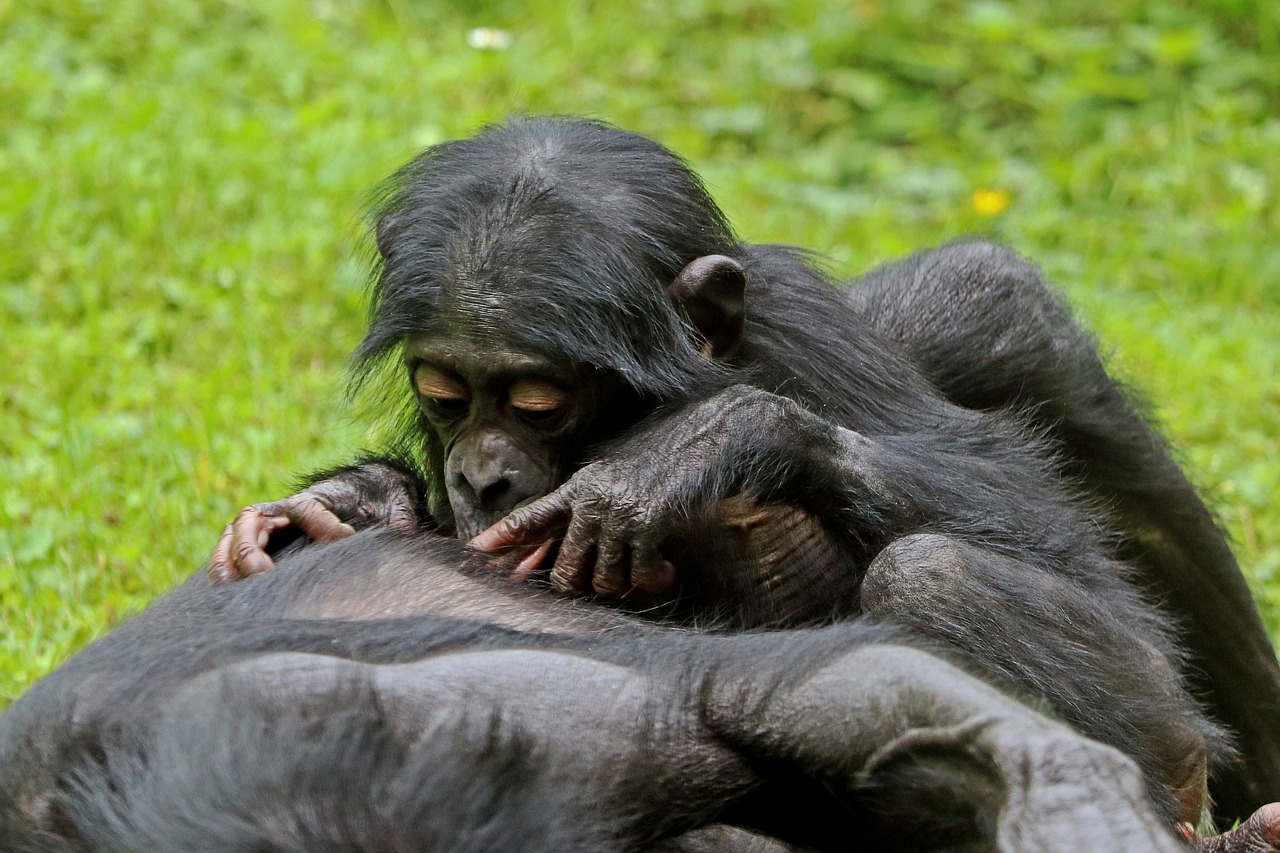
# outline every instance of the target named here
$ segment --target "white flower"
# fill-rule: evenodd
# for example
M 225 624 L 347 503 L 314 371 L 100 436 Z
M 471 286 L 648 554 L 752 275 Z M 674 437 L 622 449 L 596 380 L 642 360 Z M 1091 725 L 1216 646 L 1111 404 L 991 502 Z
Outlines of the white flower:
M 480 50 L 505 50 L 512 44 L 512 35 L 510 31 L 496 28 L 480 27 L 469 30 L 466 34 L 466 40 L 469 47 Z

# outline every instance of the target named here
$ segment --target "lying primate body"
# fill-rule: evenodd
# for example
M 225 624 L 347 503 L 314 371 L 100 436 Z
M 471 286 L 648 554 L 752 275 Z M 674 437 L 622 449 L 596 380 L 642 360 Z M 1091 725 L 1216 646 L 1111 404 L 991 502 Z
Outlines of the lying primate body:
M 295 498 L 247 509 L 223 537 L 211 569 L 224 580 L 268 568 L 271 535 L 293 525 L 319 540 L 375 524 L 442 530 L 497 555 L 518 576 L 546 566 L 555 588 L 607 598 L 666 596 L 693 609 L 742 614 L 741 624 L 791 625 L 871 615 L 956 650 L 991 682 L 1042 698 L 1061 719 L 1139 761 L 1166 816 L 1192 819 L 1201 810 L 1207 755 L 1228 753 L 1216 721 L 1231 729 L 1243 761 L 1223 767 L 1212 783 L 1220 817 L 1243 817 L 1280 794 L 1280 667 L 1228 546 L 1165 447 L 1106 374 L 1091 341 L 1035 269 L 1007 250 L 981 242 L 950 245 L 874 271 L 842 294 L 795 249 L 742 244 L 694 175 L 671 153 L 641 137 L 588 121 L 527 119 L 430 149 L 397 174 L 375 214 L 379 258 L 370 328 L 359 352 L 363 371 L 383 357 L 404 362 L 415 424 L 394 452 L 324 476 Z M 815 558 L 774 561 L 778 570 L 739 579 L 673 553 L 690 519 L 717 512 L 726 498 L 782 505 L 817 524 L 797 548 Z
M 36 685 L 0 718 L 0 847 L 7 851 L 422 851 L 783 850 L 786 843 L 821 849 L 1156 853 L 1183 849 L 1143 795 L 1141 774 L 1130 759 L 1037 714 L 888 628 L 865 621 L 814 629 L 712 636 L 658 624 L 456 569 L 464 558 L 459 543 L 429 534 L 413 538 L 372 531 L 284 558 L 279 569 L 232 587 L 211 587 L 200 575 L 90 646 Z M 387 618 L 385 601 L 399 595 L 398 618 Z

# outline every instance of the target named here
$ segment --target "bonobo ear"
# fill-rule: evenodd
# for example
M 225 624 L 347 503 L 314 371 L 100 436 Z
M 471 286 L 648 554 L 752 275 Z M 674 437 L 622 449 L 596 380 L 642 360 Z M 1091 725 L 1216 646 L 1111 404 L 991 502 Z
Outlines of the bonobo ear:
M 676 303 L 681 306 L 703 340 L 702 354 L 713 359 L 726 359 L 735 353 L 741 342 L 745 310 L 745 270 L 736 260 L 722 255 L 710 255 L 697 258 L 685 267 L 670 286 L 669 291 Z

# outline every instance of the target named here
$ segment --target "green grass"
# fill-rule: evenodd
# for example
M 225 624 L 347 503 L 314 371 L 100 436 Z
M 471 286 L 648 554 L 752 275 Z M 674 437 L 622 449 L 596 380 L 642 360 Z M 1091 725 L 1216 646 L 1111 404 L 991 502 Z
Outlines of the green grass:
M 1118 370 L 1144 390 L 1231 534 L 1272 629 L 1280 624 L 1280 155 L 1280 7 L 1265 0 L 968 2 L 779 0 L 593 3 L 312 0 L 82 0 L 0 0 L 0 626 L 0 704 L 205 559 L 222 525 L 241 504 L 282 494 L 298 470 L 343 460 L 366 438 L 342 407 L 342 362 L 362 331 L 362 280 L 353 258 L 360 209 L 372 185 L 419 148 L 517 111 L 591 114 L 652 135 L 689 157 L 747 238 L 800 244 L 829 253 L 849 272 L 967 233 L 994 234 L 1044 264 L 1102 336 Z M 511 47 L 483 52 L 466 45 L 469 28 L 506 28 Z M 1007 192 L 1007 210 L 979 212 L 975 192 Z

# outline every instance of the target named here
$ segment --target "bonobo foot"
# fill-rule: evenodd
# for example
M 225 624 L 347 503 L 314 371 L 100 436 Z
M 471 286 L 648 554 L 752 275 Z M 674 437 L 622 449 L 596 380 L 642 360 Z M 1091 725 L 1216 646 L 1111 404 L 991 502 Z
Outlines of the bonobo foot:
M 814 514 L 794 504 L 759 500 L 739 496 L 721 500 L 698 529 L 703 545 L 692 549 L 690 567 L 679 561 L 681 575 L 694 574 L 688 578 L 712 604 L 727 601 L 743 602 L 734 616 L 742 627 L 769 625 L 793 626 L 828 619 L 856 605 L 848 559 L 829 531 Z

